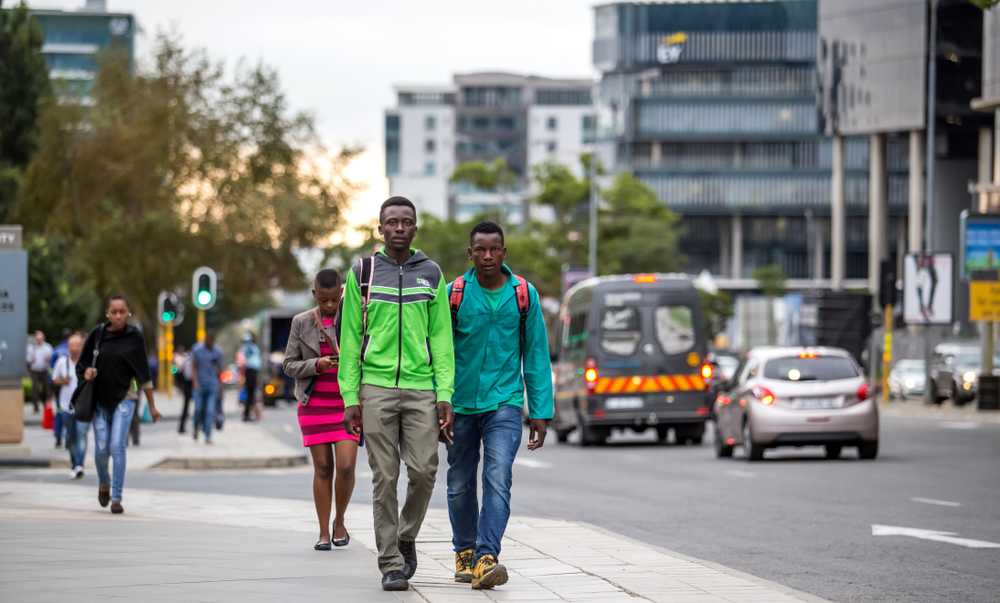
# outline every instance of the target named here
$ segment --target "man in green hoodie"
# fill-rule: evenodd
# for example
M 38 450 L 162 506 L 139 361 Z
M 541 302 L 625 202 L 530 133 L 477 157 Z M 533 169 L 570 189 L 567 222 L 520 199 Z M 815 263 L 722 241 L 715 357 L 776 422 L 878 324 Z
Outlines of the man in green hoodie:
M 522 410 L 527 397 L 530 429 L 528 449 L 533 451 L 543 447 L 548 421 L 554 416 L 550 356 L 545 325 L 537 291 L 527 281 L 511 272 L 504 262 L 506 255 L 503 230 L 494 222 L 481 222 L 471 230 L 468 256 L 475 266 L 449 286 L 449 303 L 454 319 L 456 374 L 453 441 L 448 448 L 448 502 L 455 555 L 455 581 L 470 582 L 473 589 L 491 588 L 507 583 L 507 569 L 498 562 L 501 542 L 509 518 L 512 466 L 522 439 Z M 481 448 L 483 457 L 483 499 L 480 511 L 477 498 L 477 474 Z
M 418 229 L 415 205 L 402 196 L 388 198 L 381 206 L 378 230 L 386 245 L 370 258 L 364 258 L 348 272 L 343 299 L 338 381 L 345 406 L 344 427 L 351 433 L 364 433 L 373 480 L 373 509 L 378 560 L 383 590 L 407 590 L 417 565 L 415 541 L 424 518 L 433 489 L 438 463 L 438 437 L 451 437 L 454 360 L 451 321 L 444 277 L 439 267 L 423 253 L 410 247 Z M 398 508 L 397 489 L 401 458 L 406 465 L 408 480 L 407 496 L 401 513 Z

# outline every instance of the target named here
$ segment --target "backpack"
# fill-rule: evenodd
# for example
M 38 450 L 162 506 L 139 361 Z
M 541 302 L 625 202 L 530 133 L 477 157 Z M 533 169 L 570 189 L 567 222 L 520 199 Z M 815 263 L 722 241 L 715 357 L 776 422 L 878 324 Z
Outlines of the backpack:
M 361 301 L 362 321 L 362 337 L 367 334 L 368 307 L 370 302 L 371 291 L 374 275 L 374 263 L 375 257 L 372 255 L 361 259 L 359 284 Z M 340 329 L 338 323 L 337 328 L 338 334 Z M 342 313 L 338 312 L 338 318 Z
M 520 346 L 522 357 L 525 346 L 527 316 L 530 308 L 530 298 L 527 280 L 513 273 L 511 277 L 519 281 L 515 288 L 515 293 L 519 314 L 519 334 Z M 459 275 L 453 282 L 449 299 L 453 326 L 457 326 L 458 314 L 464 295 L 465 280 L 463 275 Z

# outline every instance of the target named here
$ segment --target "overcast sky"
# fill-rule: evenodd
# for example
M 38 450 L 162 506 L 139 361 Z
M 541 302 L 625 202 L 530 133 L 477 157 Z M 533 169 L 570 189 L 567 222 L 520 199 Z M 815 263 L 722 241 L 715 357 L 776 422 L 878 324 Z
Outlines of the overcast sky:
M 382 137 L 382 111 L 393 104 L 393 83 L 447 83 L 455 71 L 501 70 L 555 76 L 589 77 L 593 72 L 591 64 L 592 9 L 595 0 L 509 0 L 486 2 L 479 0 L 367 0 L 355 1 L 333 0 L 108 0 L 109 11 L 134 13 L 142 30 L 136 41 L 140 61 L 146 56 L 157 31 L 173 29 L 182 35 L 186 45 L 203 47 L 214 57 L 233 63 L 239 59 L 261 60 L 277 69 L 294 108 L 314 113 L 323 142 L 334 148 L 345 143 L 361 143 L 369 150 L 352 171 L 354 177 L 368 181 L 368 192 L 358 198 L 361 206 L 385 197 Z M 83 6 L 83 0 L 29 0 L 30 7 L 72 9 Z

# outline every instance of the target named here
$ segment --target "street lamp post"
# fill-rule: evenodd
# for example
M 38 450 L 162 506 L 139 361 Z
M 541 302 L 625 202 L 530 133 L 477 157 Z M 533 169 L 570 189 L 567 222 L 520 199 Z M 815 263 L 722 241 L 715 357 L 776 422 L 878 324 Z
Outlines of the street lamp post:
M 936 63 L 937 45 L 936 41 L 937 27 L 937 10 L 938 0 L 930 0 L 929 40 L 927 90 L 927 98 L 926 174 L 926 205 L 924 253 L 931 254 L 934 250 L 934 240 L 935 162 L 936 112 L 936 90 L 937 68 Z M 924 399 L 927 404 L 937 403 L 931 390 L 931 325 L 927 324 L 923 326 L 924 336 L 925 384 Z
M 597 276 L 598 269 L 597 264 L 598 226 L 598 203 L 596 185 L 596 178 L 597 174 L 596 163 L 596 156 L 591 154 L 588 170 L 589 174 L 589 226 L 588 257 L 588 266 L 591 276 Z

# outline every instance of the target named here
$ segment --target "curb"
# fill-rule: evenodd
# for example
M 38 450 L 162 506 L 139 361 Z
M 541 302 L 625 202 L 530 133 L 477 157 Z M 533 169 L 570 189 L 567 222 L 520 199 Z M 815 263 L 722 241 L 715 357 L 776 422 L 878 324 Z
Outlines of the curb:
M 29 458 L 0 458 L 0 468 L 30 468 L 49 469 L 56 468 L 69 469 L 70 465 L 69 461 L 62 459 Z
M 220 458 L 174 457 L 167 457 L 151 466 L 150 469 L 193 470 L 219 470 L 284 468 L 301 466 L 309 464 L 307 455 L 293 455 L 291 456 L 268 457 Z

